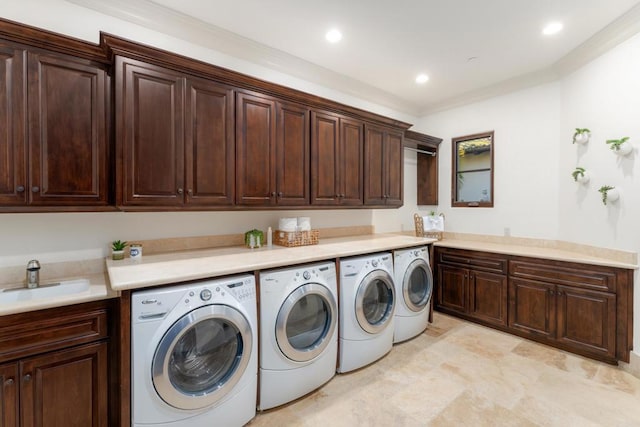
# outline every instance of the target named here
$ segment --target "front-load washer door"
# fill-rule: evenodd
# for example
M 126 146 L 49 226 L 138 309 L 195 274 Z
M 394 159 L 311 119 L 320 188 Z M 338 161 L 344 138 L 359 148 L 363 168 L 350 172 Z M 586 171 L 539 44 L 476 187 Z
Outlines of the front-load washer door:
M 275 331 L 277 344 L 283 355 L 293 361 L 304 362 L 311 360 L 321 354 L 324 349 L 329 345 L 333 336 L 337 321 L 337 304 L 334 296 L 328 288 L 318 283 L 307 283 L 297 288 L 290 293 L 280 308 L 276 320 Z
M 226 395 L 240 379 L 246 368 L 250 358 L 252 349 L 252 331 L 249 323 L 242 313 L 230 306 L 214 304 L 198 308 L 184 315 L 169 328 L 158 344 L 152 362 L 152 381 L 159 396 L 168 404 L 178 409 L 191 410 L 204 408 L 213 405 Z
M 431 297 L 433 286 L 433 276 L 428 264 L 424 259 L 414 259 L 410 264 L 405 272 L 402 285 L 403 300 L 408 309 L 414 312 L 420 312 L 426 307 Z
M 385 270 L 373 270 L 364 277 L 359 286 L 356 295 L 355 304 L 356 316 L 358 323 L 363 330 L 372 334 L 377 334 L 384 330 L 389 324 L 394 312 L 395 304 L 395 293 L 393 279 Z

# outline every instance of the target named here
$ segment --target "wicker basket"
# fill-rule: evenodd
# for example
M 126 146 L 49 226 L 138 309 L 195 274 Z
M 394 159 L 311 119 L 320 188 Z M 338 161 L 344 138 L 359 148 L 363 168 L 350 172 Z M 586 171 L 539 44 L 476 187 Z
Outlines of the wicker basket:
M 414 216 L 415 233 L 416 237 L 421 237 L 432 238 L 438 240 L 442 240 L 443 236 L 443 232 L 437 231 L 424 231 L 424 222 L 422 216 L 416 213 Z
M 315 230 L 294 232 L 288 232 L 279 230 L 275 230 L 274 235 L 274 243 L 281 246 L 290 247 L 313 245 L 318 244 L 319 240 L 319 230 Z

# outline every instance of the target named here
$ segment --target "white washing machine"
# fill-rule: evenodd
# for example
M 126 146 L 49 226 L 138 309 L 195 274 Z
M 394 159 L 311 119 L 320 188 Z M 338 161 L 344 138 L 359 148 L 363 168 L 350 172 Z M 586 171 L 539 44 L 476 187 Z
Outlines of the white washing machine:
M 402 342 L 418 335 L 426 329 L 428 322 L 430 302 L 433 290 L 433 277 L 429 262 L 428 247 L 418 247 L 394 251 L 394 280 L 396 288 L 397 300 L 394 323 L 394 343 Z
M 257 312 L 255 279 L 251 274 L 234 277 L 189 283 L 157 289 L 133 292 L 131 301 L 132 377 L 132 426 L 194 427 L 227 426 L 242 426 L 254 417 L 257 392 Z
M 396 296 L 393 278 L 393 262 L 391 253 L 381 253 L 359 257 L 340 260 L 340 323 L 339 332 L 340 348 L 338 366 L 338 372 L 342 373 L 354 370 L 367 365 L 379 359 L 391 350 L 393 344 L 394 324 L 394 313 Z
M 260 381 L 258 409 L 263 410 L 281 405 L 301 397 L 325 384 L 335 375 L 337 355 L 337 324 L 338 320 L 336 268 L 333 262 L 266 271 L 260 274 Z

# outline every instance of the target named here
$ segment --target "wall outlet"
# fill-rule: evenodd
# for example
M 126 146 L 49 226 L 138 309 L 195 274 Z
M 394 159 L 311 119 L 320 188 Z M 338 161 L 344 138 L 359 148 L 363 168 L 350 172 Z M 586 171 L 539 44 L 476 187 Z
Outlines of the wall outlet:
M 509 237 L 511 236 L 511 232 L 510 227 L 505 227 L 504 230 L 504 235 L 505 237 Z

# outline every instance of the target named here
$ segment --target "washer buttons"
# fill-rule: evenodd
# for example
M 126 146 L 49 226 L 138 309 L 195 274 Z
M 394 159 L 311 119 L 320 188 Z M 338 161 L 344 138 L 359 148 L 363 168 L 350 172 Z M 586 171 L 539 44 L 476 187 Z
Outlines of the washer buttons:
M 304 271 L 303 276 L 303 277 L 305 280 L 309 280 L 311 277 L 311 273 L 310 275 L 309 271 Z
M 210 300 L 212 296 L 212 292 L 208 289 L 203 289 L 200 293 L 200 297 L 202 301 L 206 301 Z
M 372 260 L 371 264 L 372 264 L 373 267 L 377 267 L 378 265 L 378 260 Z

